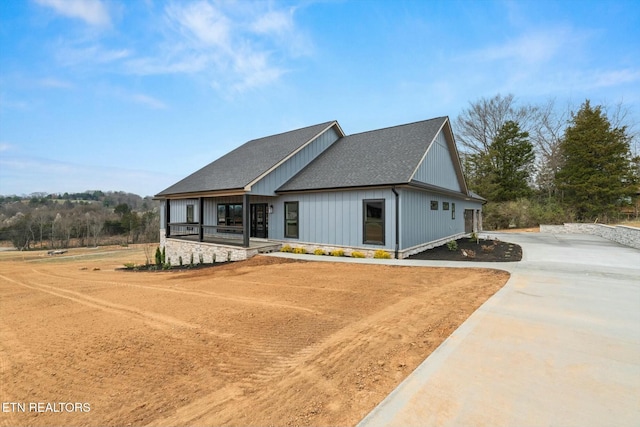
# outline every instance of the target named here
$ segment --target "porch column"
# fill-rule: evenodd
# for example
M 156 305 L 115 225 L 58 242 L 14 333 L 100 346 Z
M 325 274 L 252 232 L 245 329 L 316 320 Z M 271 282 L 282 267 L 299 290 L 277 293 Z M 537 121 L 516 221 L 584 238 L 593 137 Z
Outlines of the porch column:
M 165 237 L 170 237 L 170 226 L 169 224 L 171 220 L 170 215 L 170 199 L 168 198 L 166 199 L 165 200 Z
M 243 247 L 248 248 L 250 245 L 250 201 L 250 197 L 248 193 L 243 194 Z
M 204 200 L 201 196 L 199 199 L 199 209 L 198 213 L 199 217 L 198 224 L 199 222 L 199 242 L 203 242 L 204 238 L 204 229 L 203 224 L 204 226 Z

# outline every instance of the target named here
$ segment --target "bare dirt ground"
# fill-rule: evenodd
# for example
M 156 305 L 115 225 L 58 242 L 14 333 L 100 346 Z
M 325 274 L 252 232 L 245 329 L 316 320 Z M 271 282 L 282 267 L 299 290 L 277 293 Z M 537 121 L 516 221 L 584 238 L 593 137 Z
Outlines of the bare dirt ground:
M 126 262 L 144 263 L 145 255 L 140 247 L 116 248 L 76 249 L 52 258 L 44 252 L 0 252 L 0 399 L 3 403 L 0 426 L 67 425 L 109 426 L 252 425 L 355 425 L 470 315 L 505 283 L 509 274 L 498 270 L 427 268 L 331 263 L 300 262 L 266 257 L 205 269 L 175 272 L 128 272 L 116 270 Z

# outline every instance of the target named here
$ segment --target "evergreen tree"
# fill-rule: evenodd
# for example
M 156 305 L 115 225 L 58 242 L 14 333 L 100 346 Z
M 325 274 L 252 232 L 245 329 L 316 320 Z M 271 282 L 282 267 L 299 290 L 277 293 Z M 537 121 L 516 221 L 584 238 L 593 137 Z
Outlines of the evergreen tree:
M 531 192 L 529 182 L 533 169 L 533 164 L 535 157 L 533 144 L 529 140 L 529 134 L 520 130 L 518 123 L 511 121 L 506 121 L 501 127 L 489 145 L 486 153 L 476 153 L 469 155 L 465 158 L 465 169 L 471 189 L 492 202 L 507 201 L 529 196 Z
M 533 144 L 529 140 L 529 133 L 521 131 L 517 122 L 507 121 L 501 128 L 490 146 L 490 154 L 494 160 L 495 172 L 496 192 L 494 196 L 494 201 L 507 201 L 530 196 L 531 190 L 529 183 L 533 170 L 533 164 L 535 157 Z
M 562 165 L 556 176 L 556 185 L 562 192 L 563 201 L 575 209 L 578 219 L 582 220 L 606 217 L 616 213 L 619 206 L 630 200 L 637 188 L 637 180 L 633 168 L 633 159 L 630 152 L 630 139 L 626 132 L 626 127 L 613 128 L 600 106 L 592 107 L 588 99 L 577 113 L 573 114 L 560 145 L 562 160 Z

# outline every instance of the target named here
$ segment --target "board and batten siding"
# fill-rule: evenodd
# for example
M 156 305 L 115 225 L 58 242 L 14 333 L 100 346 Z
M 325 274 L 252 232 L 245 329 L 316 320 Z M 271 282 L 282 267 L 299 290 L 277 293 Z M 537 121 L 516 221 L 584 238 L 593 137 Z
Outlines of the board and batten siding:
M 482 206 L 479 202 L 468 201 L 462 198 L 455 198 L 425 191 L 402 189 L 400 194 L 401 230 L 400 249 L 406 249 L 465 232 L 464 209 L 480 210 Z M 431 210 L 431 201 L 438 201 L 438 210 Z M 443 210 L 443 202 L 449 203 L 449 210 Z M 455 203 L 455 219 L 452 219 L 452 211 L 453 203 Z
M 425 158 L 419 166 L 413 178 L 417 181 L 455 191 L 462 191 L 456 172 L 449 147 L 446 140 L 444 133 L 440 131 L 430 146 L 426 154 Z
M 269 237 L 274 239 L 290 241 L 292 245 L 296 242 L 316 244 L 391 250 L 395 249 L 395 196 L 389 188 L 378 190 L 368 190 L 338 191 L 282 195 L 274 205 L 274 213 L 270 216 L 269 231 Z M 385 199 L 385 245 L 363 244 L 363 229 L 364 223 L 363 200 Z M 295 239 L 284 238 L 284 202 L 299 202 L 299 237 Z
M 251 191 L 251 195 L 258 195 L 275 196 L 275 191 L 316 158 L 326 149 L 339 139 L 339 135 L 333 126 L 320 135 L 293 156 L 252 186 Z

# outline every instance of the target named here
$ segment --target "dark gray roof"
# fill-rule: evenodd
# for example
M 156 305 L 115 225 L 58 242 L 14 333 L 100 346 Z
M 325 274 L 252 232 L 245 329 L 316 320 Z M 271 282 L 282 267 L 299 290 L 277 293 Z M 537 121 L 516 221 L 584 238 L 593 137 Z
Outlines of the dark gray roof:
M 426 151 L 447 119 L 445 116 L 424 121 L 356 134 L 341 138 L 295 176 L 278 189 L 278 192 L 384 185 L 409 183 L 414 172 L 424 156 Z
M 160 197 L 175 194 L 241 189 L 266 172 L 332 124 L 337 122 L 331 121 L 312 126 L 250 141 L 246 143 L 164 190 L 156 195 Z

